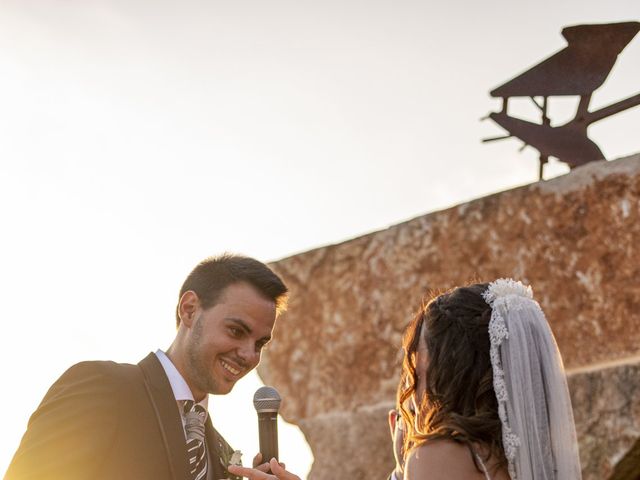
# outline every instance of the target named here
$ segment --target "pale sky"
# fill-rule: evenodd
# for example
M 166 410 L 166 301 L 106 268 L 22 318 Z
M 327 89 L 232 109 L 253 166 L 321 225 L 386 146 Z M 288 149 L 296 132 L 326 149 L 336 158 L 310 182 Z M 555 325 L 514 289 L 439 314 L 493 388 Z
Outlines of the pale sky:
M 0 366 L 4 385 L 0 408 L 0 473 L 4 473 L 29 417 L 52 382 L 71 364 L 89 358 L 136 362 L 152 350 L 168 347 L 175 332 L 173 315 L 178 289 L 189 270 L 204 257 L 227 250 L 269 261 L 358 236 L 441 208 L 537 180 L 537 153 L 514 140 L 482 145 L 480 139 L 504 133 L 495 125 L 479 118 L 500 106 L 487 92 L 566 45 L 559 31 L 566 25 L 639 20 L 638 0 L 580 0 L 523 2 L 491 0 L 485 2 L 240 0 L 232 1 L 56 1 L 0 0 L 0 304 L 4 320 Z M 212 399 L 213 422 L 249 463 L 257 448 L 257 428 L 251 398 L 260 381 L 252 374 L 227 397 Z M 592 126 L 589 133 L 609 159 L 639 152 L 640 106 Z M 607 83 L 593 96 L 592 109 L 640 92 L 640 40 L 637 36 L 621 54 Z M 281 424 L 280 458 L 302 476 L 312 460 L 299 433 Z M 551 99 L 551 116 L 559 123 L 571 117 L 576 99 Z M 536 116 L 531 103 L 523 98 L 512 113 Z M 546 177 L 567 173 L 567 167 L 552 162 Z

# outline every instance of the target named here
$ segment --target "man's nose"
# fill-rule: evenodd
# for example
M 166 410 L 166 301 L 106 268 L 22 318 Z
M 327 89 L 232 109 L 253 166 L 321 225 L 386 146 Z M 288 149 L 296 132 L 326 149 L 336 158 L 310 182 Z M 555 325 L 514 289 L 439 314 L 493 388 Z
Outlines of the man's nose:
M 238 354 L 240 358 L 245 364 L 245 366 L 249 366 L 251 367 L 256 364 L 259 360 L 260 356 L 260 352 L 256 350 L 255 344 L 251 341 L 252 342 L 244 342 L 242 346 L 238 350 Z

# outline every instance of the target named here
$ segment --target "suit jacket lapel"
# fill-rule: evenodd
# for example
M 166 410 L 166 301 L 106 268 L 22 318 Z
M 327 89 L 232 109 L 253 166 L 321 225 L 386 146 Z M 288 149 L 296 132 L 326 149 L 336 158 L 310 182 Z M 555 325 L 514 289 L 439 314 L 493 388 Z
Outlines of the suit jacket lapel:
M 209 465 L 210 473 L 214 475 L 209 478 L 216 479 L 221 479 L 226 478 L 226 465 L 223 466 L 221 462 L 221 453 L 224 448 L 223 443 L 224 441 L 218 432 L 213 427 L 210 416 L 209 414 L 205 426 L 205 430 L 206 440 L 209 458 Z
M 138 364 L 142 370 L 150 401 L 154 409 L 156 417 L 172 473 L 175 480 L 190 479 L 188 458 L 184 431 L 180 414 L 169 381 L 161 364 L 154 353 L 151 353 Z

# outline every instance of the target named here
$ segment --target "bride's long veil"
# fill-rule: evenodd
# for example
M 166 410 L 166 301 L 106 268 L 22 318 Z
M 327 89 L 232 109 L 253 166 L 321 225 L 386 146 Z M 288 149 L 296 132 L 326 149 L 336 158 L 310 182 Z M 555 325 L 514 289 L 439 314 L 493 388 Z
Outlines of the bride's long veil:
M 508 279 L 502 279 L 491 283 L 484 296 L 492 308 L 492 316 L 489 329 L 491 341 L 491 353 L 495 388 L 503 430 L 503 442 L 512 480 L 573 480 L 581 478 L 581 473 L 576 435 L 570 398 L 562 360 L 553 335 L 540 306 L 533 299 L 531 289 L 518 282 Z

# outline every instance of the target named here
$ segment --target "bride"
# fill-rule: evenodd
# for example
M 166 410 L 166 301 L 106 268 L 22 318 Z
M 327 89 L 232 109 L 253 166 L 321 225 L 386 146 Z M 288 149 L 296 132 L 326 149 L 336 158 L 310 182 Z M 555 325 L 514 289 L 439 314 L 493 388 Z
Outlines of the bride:
M 415 317 L 405 332 L 403 370 L 397 399 L 406 426 L 404 480 L 581 480 L 581 473 L 571 403 L 562 361 L 551 330 L 539 305 L 533 298 L 531 288 L 511 279 L 501 279 L 489 284 L 477 284 L 456 288 L 433 299 Z M 229 467 L 230 472 L 255 480 L 300 480 L 273 459 L 269 466 L 275 476 L 256 469 Z
M 478 284 L 457 288 L 434 299 L 419 313 L 408 328 L 404 340 L 403 382 L 400 387 L 398 401 L 408 429 L 405 440 L 405 480 L 429 479 L 488 480 L 573 480 L 582 478 L 571 404 L 561 358 L 549 326 L 529 287 L 510 279 L 502 279 L 489 284 Z

